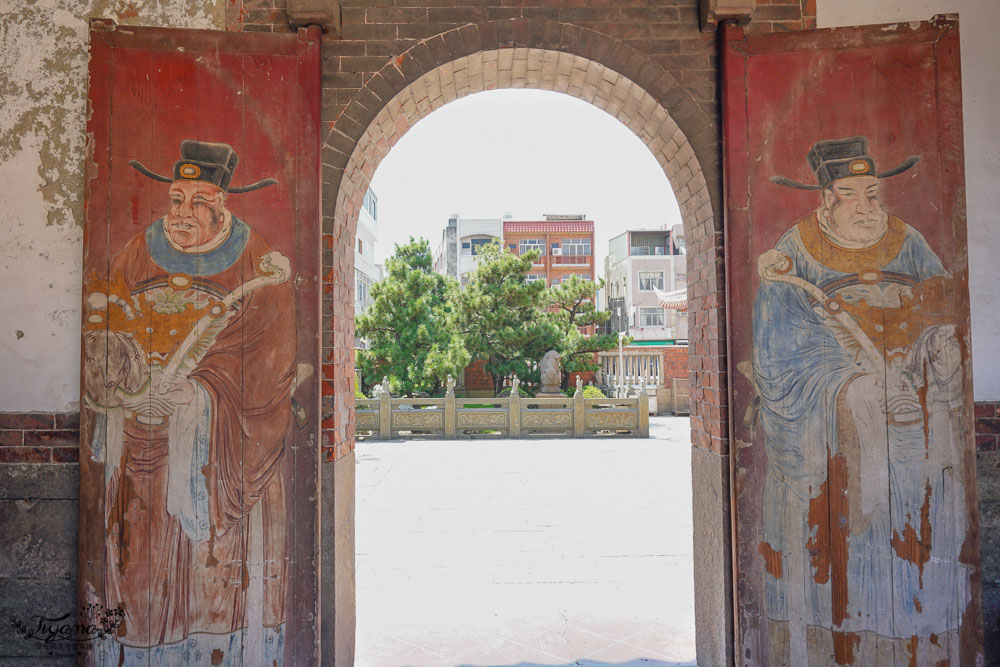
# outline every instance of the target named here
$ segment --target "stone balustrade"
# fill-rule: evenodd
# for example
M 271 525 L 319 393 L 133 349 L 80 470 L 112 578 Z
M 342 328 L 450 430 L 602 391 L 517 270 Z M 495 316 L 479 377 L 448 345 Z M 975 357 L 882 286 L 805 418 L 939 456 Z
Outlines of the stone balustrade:
M 528 398 L 519 396 L 515 385 L 510 398 L 457 398 L 451 385 L 444 398 L 394 398 L 384 389 L 376 399 L 356 399 L 356 439 L 361 440 L 495 438 L 522 438 L 553 437 L 557 438 L 616 437 L 649 438 L 649 411 L 639 407 L 648 405 L 648 395 L 641 388 L 637 397 L 584 399 L 581 382 L 572 398 Z

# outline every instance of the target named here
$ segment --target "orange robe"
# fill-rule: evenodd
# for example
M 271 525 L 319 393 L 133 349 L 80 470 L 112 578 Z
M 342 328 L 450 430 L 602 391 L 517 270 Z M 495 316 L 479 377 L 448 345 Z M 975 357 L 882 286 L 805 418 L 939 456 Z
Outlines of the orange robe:
M 197 517 L 196 538 L 168 508 L 169 416 L 159 421 L 125 413 L 120 461 L 109 461 L 106 509 L 105 605 L 109 608 L 123 607 L 126 616 L 115 637 L 123 647 L 145 648 L 174 644 L 197 633 L 226 636 L 247 627 L 248 606 L 263 605 L 263 627 L 274 629 L 284 624 L 287 562 L 284 448 L 291 415 L 290 393 L 295 369 L 295 306 L 289 282 L 257 288 L 234 304 L 232 317 L 188 376 L 197 385 L 207 426 L 207 462 L 173 472 L 181 479 L 191 477 L 195 504 L 208 509 Z M 133 237 L 112 261 L 109 291 L 133 304 L 134 319 L 124 317 L 125 308 L 108 307 L 110 330 L 131 332 L 152 363 L 163 365 L 205 311 L 240 285 L 261 275 L 260 258 L 271 251 L 265 240 L 234 218 L 243 235 L 242 248 L 221 263 L 226 267 L 211 275 L 170 272 L 150 255 L 150 232 Z M 250 539 L 263 540 L 263 601 L 248 600 Z M 251 509 L 261 506 L 262 536 L 251 535 Z M 221 656 L 227 665 L 235 656 L 211 654 L 212 665 Z

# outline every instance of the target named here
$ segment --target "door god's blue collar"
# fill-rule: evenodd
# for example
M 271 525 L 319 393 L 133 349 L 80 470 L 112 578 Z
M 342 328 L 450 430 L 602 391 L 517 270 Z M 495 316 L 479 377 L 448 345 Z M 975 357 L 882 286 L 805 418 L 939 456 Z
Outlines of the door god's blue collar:
M 149 253 L 155 263 L 169 273 L 183 273 L 194 276 L 207 276 L 221 273 L 235 264 L 242 254 L 249 240 L 249 227 L 233 215 L 229 237 L 220 246 L 203 253 L 184 253 L 171 246 L 166 237 L 163 218 L 156 221 L 146 229 L 146 242 Z

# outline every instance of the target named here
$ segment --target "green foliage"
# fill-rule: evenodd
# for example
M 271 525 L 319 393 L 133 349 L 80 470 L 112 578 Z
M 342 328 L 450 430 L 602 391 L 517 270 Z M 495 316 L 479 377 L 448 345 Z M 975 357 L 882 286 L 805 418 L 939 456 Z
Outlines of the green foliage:
M 455 298 L 456 321 L 467 348 L 473 359 L 484 359 L 487 371 L 494 375 L 494 392 L 499 392 L 506 380 L 515 374 L 528 384 L 538 384 L 538 372 L 534 365 L 549 349 L 559 349 L 561 333 L 541 309 L 544 305 L 545 284 L 541 281 L 528 282 L 526 278 L 539 255 L 535 251 L 519 256 L 506 252 L 498 241 L 480 248 L 478 267 L 470 282 Z
M 610 312 L 596 310 L 596 291 L 605 284 L 602 278 L 597 284 L 574 275 L 562 283 L 549 289 L 545 296 L 545 305 L 554 311 L 546 313 L 550 321 L 561 333 L 560 346 L 556 348 L 562 356 L 561 365 L 564 383 L 570 372 L 596 371 L 599 367 L 594 358 L 595 353 L 616 348 L 618 344 L 617 334 L 598 334 L 587 336 L 580 332 L 581 327 L 598 326 L 610 318 Z
M 393 393 L 412 395 L 419 392 L 434 394 L 442 393 L 448 374 L 455 376 L 470 362 L 470 356 L 456 330 L 452 302 L 458 283 L 432 271 L 432 258 L 428 241 L 424 239 L 416 241 L 411 237 L 410 242 L 402 246 L 397 245 L 394 254 L 386 261 L 386 278 L 372 286 L 373 302 L 366 312 L 356 318 L 356 334 L 368 341 L 370 349 L 357 351 L 357 367 L 364 387 L 369 388 L 388 376 Z
M 607 398 L 607 396 L 597 387 L 590 385 L 585 385 L 583 388 L 583 398 L 588 399 Z M 576 389 L 574 386 L 563 390 L 563 393 L 570 397 L 574 397 Z
M 520 386 L 518 388 L 518 393 L 519 397 L 526 398 L 533 398 L 533 394 L 525 389 L 524 387 Z M 497 395 L 498 398 L 508 398 L 511 394 L 511 387 L 504 387 Z

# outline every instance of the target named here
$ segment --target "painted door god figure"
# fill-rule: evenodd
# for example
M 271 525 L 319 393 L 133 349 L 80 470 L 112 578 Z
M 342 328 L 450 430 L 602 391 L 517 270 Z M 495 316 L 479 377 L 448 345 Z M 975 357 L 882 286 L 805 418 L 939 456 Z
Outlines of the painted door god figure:
M 961 557 L 968 530 L 960 417 L 963 397 L 962 348 L 954 322 L 955 281 L 923 236 L 907 223 L 883 209 L 879 181 L 902 173 L 919 163 L 916 156 L 880 173 L 864 136 L 818 141 L 806 156 L 818 184 L 802 184 L 779 176 L 770 179 L 779 185 L 818 191 L 818 208 L 791 226 L 774 247 L 758 257 L 760 284 L 753 307 L 752 382 L 758 396 L 767 462 L 763 491 L 760 554 L 766 569 L 765 593 L 772 664 L 907 664 L 919 655 L 918 665 L 957 654 L 953 647 L 970 595 L 970 567 Z
M 141 173 L 165 184 L 161 196 L 169 198 L 168 213 L 131 239 L 111 258 L 107 282 L 88 287 L 85 322 L 85 405 L 94 425 L 87 455 L 106 464 L 104 599 L 95 591 L 95 602 L 124 610 L 124 620 L 112 642 L 101 642 L 93 657 L 98 664 L 282 664 L 286 589 L 285 441 L 289 430 L 296 355 L 295 312 L 288 260 L 278 252 L 226 205 L 228 197 L 276 183 L 271 178 L 240 189 L 231 185 L 239 159 L 231 145 L 185 139 L 170 177 L 154 173 L 136 161 L 128 163 Z

